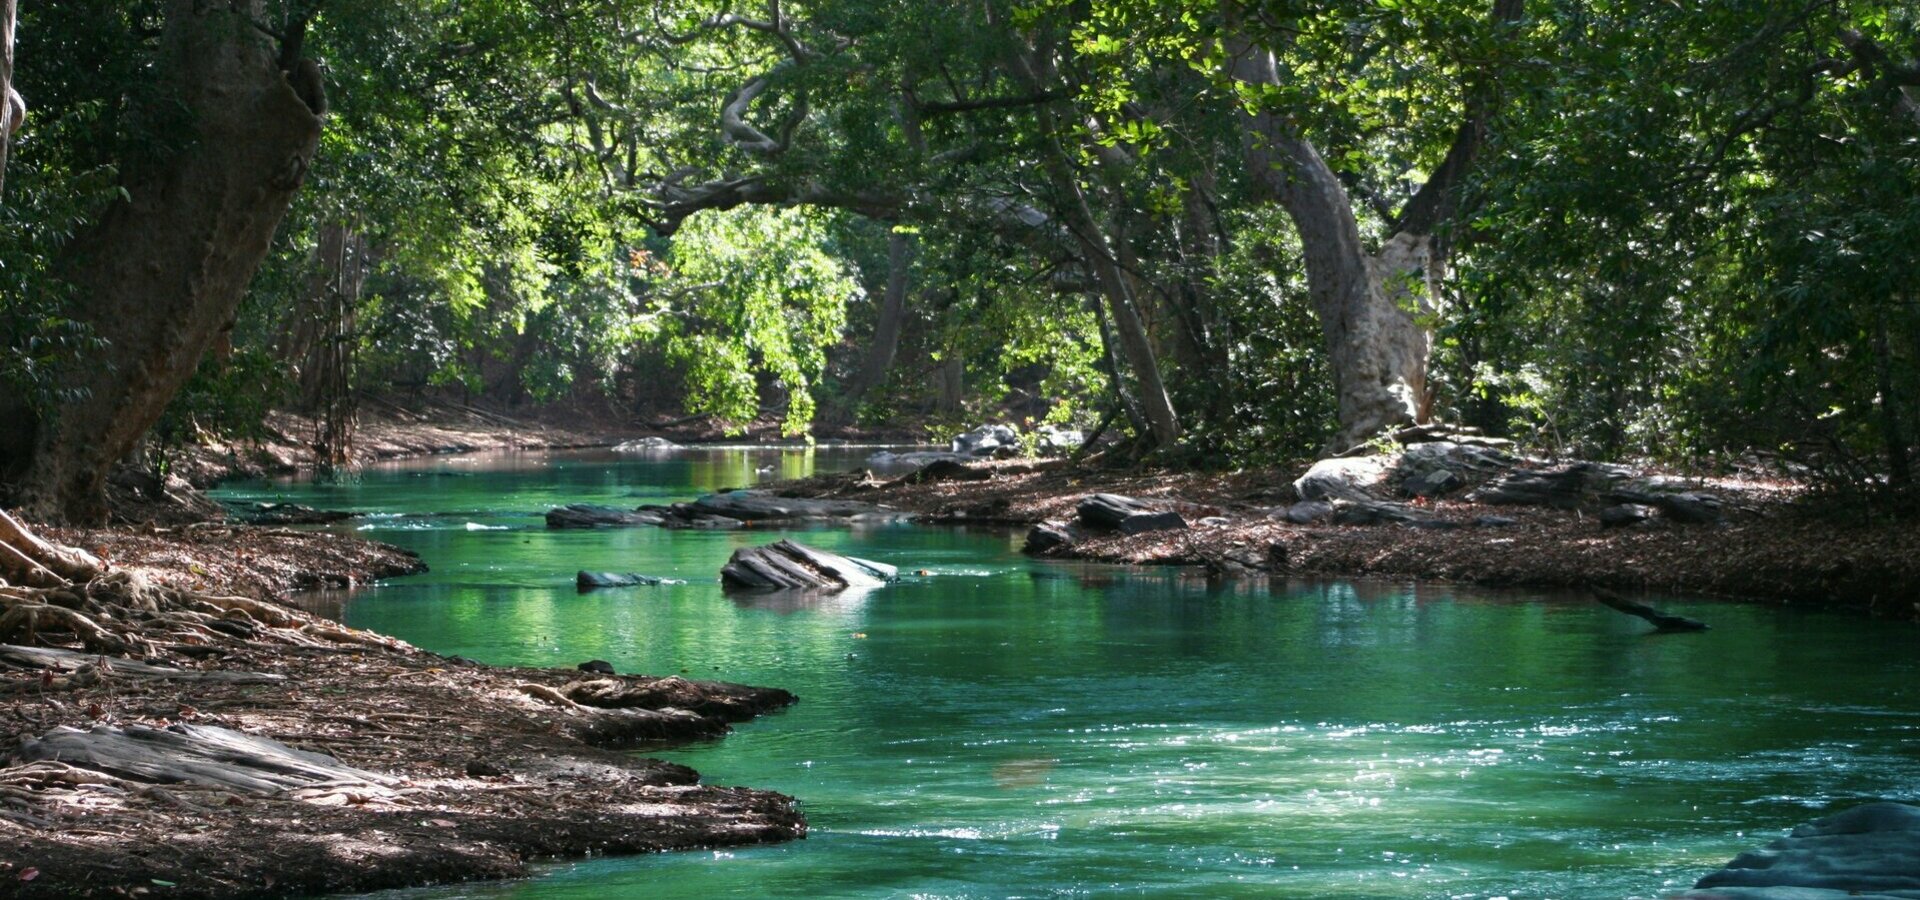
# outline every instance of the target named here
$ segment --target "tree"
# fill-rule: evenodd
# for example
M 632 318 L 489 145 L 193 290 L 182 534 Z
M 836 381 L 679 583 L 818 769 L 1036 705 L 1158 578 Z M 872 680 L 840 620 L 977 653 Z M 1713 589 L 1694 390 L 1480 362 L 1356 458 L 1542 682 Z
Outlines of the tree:
M 179 123 L 178 144 L 124 163 L 120 196 L 64 249 L 56 269 L 73 288 L 70 313 L 105 344 L 100 356 L 70 364 L 60 378 L 74 399 L 56 412 L 15 410 L 32 418 L 32 428 L 8 453 L 24 505 L 39 515 L 85 523 L 105 520 L 104 485 L 109 469 L 132 450 L 231 320 L 295 192 L 304 180 L 319 137 L 324 96 L 311 63 L 300 56 L 300 30 L 277 43 L 255 26 L 264 21 L 264 1 L 219 5 L 167 0 L 152 63 L 152 117 Z

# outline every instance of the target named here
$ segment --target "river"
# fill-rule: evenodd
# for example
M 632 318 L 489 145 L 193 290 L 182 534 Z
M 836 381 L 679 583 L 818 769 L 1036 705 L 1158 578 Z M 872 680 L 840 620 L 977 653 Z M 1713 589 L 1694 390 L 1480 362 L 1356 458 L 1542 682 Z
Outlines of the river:
M 1827 613 L 1661 597 L 1664 608 L 1713 623 L 1708 634 L 1652 636 L 1644 623 L 1575 597 L 1386 581 L 1214 585 L 1190 572 L 1042 562 L 1019 556 L 1020 535 L 1006 530 L 904 526 L 800 532 L 806 543 L 900 565 L 906 578 L 877 592 L 800 603 L 723 594 L 714 575 L 732 549 L 773 540 L 774 531 L 546 530 L 540 514 L 567 501 L 629 506 L 857 465 L 865 451 L 702 450 L 645 460 L 591 452 L 448 458 L 370 468 L 353 484 L 232 483 L 221 498 L 285 500 L 370 514 L 340 527 L 419 551 L 433 571 L 325 599 L 348 623 L 489 663 L 566 666 L 599 657 L 624 670 L 788 687 L 802 702 L 714 742 L 652 754 L 697 767 L 709 782 L 775 789 L 801 798 L 813 835 L 788 846 L 565 863 L 532 881 L 405 892 L 415 898 L 1007 897 L 1126 896 L 1448 898 L 1653 898 L 1674 890 L 1794 824 L 1866 799 L 1920 799 L 1920 628 Z M 577 594 L 572 575 L 582 567 L 681 578 L 687 583 Z

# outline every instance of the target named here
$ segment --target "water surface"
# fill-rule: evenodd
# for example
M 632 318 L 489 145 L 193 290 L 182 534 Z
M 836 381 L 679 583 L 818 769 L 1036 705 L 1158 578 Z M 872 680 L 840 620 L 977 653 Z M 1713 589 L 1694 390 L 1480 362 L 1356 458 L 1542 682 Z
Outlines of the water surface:
M 418 550 L 434 571 L 350 594 L 341 609 L 348 623 L 495 664 L 568 665 L 598 657 L 626 670 L 786 686 L 803 702 L 708 744 L 656 754 L 697 767 L 712 782 L 769 788 L 799 796 L 813 828 L 809 840 L 773 847 L 567 864 L 534 881 L 414 892 L 408 896 L 514 898 L 1176 896 L 1448 898 L 1657 898 L 1794 824 L 1865 799 L 1920 800 L 1920 628 L 1766 607 L 1661 598 L 1664 607 L 1714 624 L 1706 635 L 1649 636 L 1643 623 L 1577 598 L 1388 582 L 1212 585 L 1188 572 L 1035 562 L 1018 556 L 1019 536 L 1006 531 L 898 526 L 798 534 L 811 544 L 899 564 L 910 576 L 878 592 L 806 602 L 725 596 L 713 576 L 732 549 L 774 539 L 774 531 L 544 531 L 538 514 L 563 501 L 634 505 L 857 463 L 864 451 L 708 451 L 649 461 L 570 453 L 439 461 L 371 470 L 354 485 L 233 485 L 224 495 L 373 511 L 360 533 Z M 571 577 L 580 567 L 686 578 L 686 584 L 576 594 Z

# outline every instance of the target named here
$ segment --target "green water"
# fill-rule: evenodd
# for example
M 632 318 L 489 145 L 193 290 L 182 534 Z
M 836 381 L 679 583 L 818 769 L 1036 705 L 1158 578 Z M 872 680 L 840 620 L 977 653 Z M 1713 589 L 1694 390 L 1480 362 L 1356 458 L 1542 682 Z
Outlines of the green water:
M 436 462 L 371 471 L 355 486 L 234 485 L 222 493 L 376 512 L 359 533 L 417 549 L 434 570 L 346 597 L 346 621 L 487 662 L 565 665 L 601 657 L 626 670 L 786 686 L 803 701 L 714 743 L 658 754 L 699 768 L 710 782 L 771 788 L 800 797 L 814 830 L 808 840 L 775 847 L 590 861 L 557 867 L 536 881 L 411 892 L 408 897 L 1041 897 L 1121 894 L 1194 897 L 1569 898 L 1660 897 L 1793 824 L 1867 798 L 1920 800 L 1920 628 L 1754 606 L 1662 599 L 1664 606 L 1714 623 L 1707 635 L 1647 636 L 1643 623 L 1572 598 L 1385 582 L 1212 586 L 1186 572 L 1040 563 L 1020 557 L 1011 532 L 902 526 L 804 533 L 802 540 L 928 572 L 866 595 L 799 603 L 724 596 L 712 577 L 732 548 L 772 540 L 773 532 L 544 531 L 538 514 L 562 501 L 630 505 L 858 462 L 859 454 L 714 451 L 654 462 L 568 454 Z M 577 594 L 570 583 L 579 567 L 688 578 L 686 585 Z

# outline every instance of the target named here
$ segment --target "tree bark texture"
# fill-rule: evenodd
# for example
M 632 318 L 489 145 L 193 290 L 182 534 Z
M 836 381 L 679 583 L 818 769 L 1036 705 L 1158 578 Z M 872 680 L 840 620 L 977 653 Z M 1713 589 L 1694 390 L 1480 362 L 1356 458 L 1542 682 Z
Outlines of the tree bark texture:
M 907 235 L 893 231 L 888 238 L 888 276 L 873 334 L 862 363 L 847 385 L 835 407 L 832 419 L 842 423 L 851 422 L 864 395 L 885 382 L 896 355 L 906 319 L 906 299 L 911 278 L 912 242 Z
M 184 110 L 189 120 L 183 149 L 123 173 L 125 195 L 74 241 L 61 264 L 75 290 L 73 315 L 107 343 L 104 356 L 73 367 L 64 379 L 85 397 L 60 409 L 52 421 L 38 423 L 32 457 L 21 482 L 23 497 L 37 515 L 77 522 L 104 521 L 103 484 L 109 469 L 132 449 L 195 369 L 205 352 L 232 318 L 313 158 L 321 128 L 320 103 L 297 94 L 276 62 L 276 47 L 248 21 L 262 16 L 261 2 L 209 4 L 201 0 L 169 0 L 154 72 L 166 100 Z
M 1383 430 L 1420 420 L 1425 406 L 1425 374 L 1431 347 L 1431 337 L 1416 319 L 1414 311 L 1429 307 L 1434 282 L 1430 236 L 1412 232 L 1398 232 L 1372 253 L 1363 242 L 1347 190 L 1316 149 L 1280 114 L 1267 109 L 1242 110 L 1247 167 L 1256 184 L 1286 210 L 1301 239 L 1311 301 L 1321 324 L 1336 387 L 1339 425 L 1335 446 L 1350 447 Z M 1261 86 L 1279 83 L 1272 53 L 1241 40 L 1229 42 L 1229 76 L 1238 81 Z
M 3 196 L 5 171 L 12 136 L 24 122 L 26 104 L 13 87 L 14 52 L 17 7 L 16 0 L 0 0 L 0 196 Z

